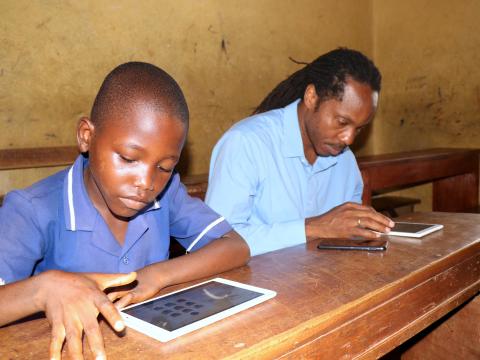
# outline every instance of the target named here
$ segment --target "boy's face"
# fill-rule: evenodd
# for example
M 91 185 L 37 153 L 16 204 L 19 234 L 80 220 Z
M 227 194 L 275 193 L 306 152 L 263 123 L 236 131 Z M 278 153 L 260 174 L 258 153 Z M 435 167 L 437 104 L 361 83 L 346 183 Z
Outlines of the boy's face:
M 135 104 L 128 112 L 114 112 L 105 119 L 100 128 L 96 127 L 87 119 L 82 119 L 79 124 L 78 131 L 78 137 L 81 151 L 89 151 L 89 165 L 85 172 L 84 177 L 87 191 L 94 205 L 100 213 L 104 214 L 109 212 L 116 217 L 126 219 L 133 217 L 141 210 L 150 205 L 163 189 L 169 180 L 173 170 L 179 159 L 186 136 L 186 128 L 178 119 L 168 114 L 159 112 L 147 104 Z

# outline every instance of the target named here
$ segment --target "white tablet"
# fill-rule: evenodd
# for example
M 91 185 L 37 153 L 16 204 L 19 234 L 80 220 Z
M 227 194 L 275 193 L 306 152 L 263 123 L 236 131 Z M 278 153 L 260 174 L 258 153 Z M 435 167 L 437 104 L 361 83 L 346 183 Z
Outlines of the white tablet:
M 127 326 L 163 342 L 167 341 L 205 326 L 246 309 L 274 297 L 277 292 L 221 278 L 216 278 L 211 280 L 124 308 L 121 312 Z
M 385 235 L 412 237 L 419 238 L 443 228 L 443 225 L 437 224 L 414 223 L 404 222 L 395 222 L 395 225 L 390 232 Z

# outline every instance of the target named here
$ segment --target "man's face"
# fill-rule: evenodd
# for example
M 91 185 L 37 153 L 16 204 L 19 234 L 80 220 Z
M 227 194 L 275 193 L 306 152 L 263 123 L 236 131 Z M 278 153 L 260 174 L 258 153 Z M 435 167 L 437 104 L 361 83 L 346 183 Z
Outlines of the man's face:
M 147 104 L 135 104 L 128 112 L 111 114 L 102 124 L 100 128 L 92 128 L 88 147 L 89 157 L 89 165 L 84 174 L 85 181 L 88 193 L 96 208 L 102 213 L 108 209 L 114 216 L 122 218 L 130 218 L 149 205 L 161 192 L 169 180 L 173 170 L 179 159 L 186 135 L 186 128 L 178 119 L 164 113 L 159 112 Z
M 307 109 L 304 119 L 304 127 L 302 130 L 302 137 L 305 148 L 312 147 L 317 156 L 335 156 L 341 153 L 346 146 L 350 146 L 359 132 L 363 128 L 370 122 L 374 115 L 376 109 L 378 98 L 378 93 L 371 90 L 370 86 L 348 79 L 345 84 L 343 97 L 341 101 L 335 99 L 331 99 L 319 102 L 318 96 L 314 108 Z

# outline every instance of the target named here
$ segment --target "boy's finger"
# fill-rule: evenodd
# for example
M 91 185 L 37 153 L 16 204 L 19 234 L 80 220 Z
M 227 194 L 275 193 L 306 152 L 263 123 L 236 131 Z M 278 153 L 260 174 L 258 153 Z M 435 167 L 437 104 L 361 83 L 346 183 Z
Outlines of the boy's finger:
M 136 272 L 131 272 L 127 274 L 97 274 L 99 273 L 91 274 L 86 274 L 86 276 L 95 281 L 99 287 L 103 290 L 107 288 L 112 287 L 120 286 L 129 284 L 136 279 Z
M 74 326 L 66 326 L 66 344 L 70 359 L 79 360 L 83 360 L 82 343 L 82 330 Z
M 109 324 L 118 332 L 124 330 L 125 326 L 124 322 L 117 308 L 107 297 L 104 297 L 95 301 L 95 304 L 100 312 Z
M 90 348 L 94 356 L 95 360 L 101 360 L 106 359 L 106 356 L 103 339 L 100 329 L 99 324 L 95 318 L 94 321 L 90 321 L 84 324 L 84 331 Z
M 51 360 L 60 360 L 61 358 L 61 354 L 62 348 L 65 338 L 65 329 L 63 325 L 57 324 L 53 324 L 52 322 L 52 329 L 51 336 L 50 347 L 49 351 Z
M 132 293 L 130 292 L 128 292 L 128 293 L 119 299 L 115 304 L 115 306 L 119 309 L 121 309 L 132 303 L 134 297 Z

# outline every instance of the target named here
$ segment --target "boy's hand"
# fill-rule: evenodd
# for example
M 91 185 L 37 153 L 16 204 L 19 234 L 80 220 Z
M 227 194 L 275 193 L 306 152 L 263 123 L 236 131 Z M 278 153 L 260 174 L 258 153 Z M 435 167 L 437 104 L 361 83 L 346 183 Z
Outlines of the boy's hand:
M 371 207 L 349 202 L 338 206 L 323 215 L 313 217 L 305 219 L 305 228 L 308 241 L 319 238 L 349 238 L 356 236 L 373 239 L 381 235 L 377 233 L 385 233 L 391 230 L 394 225 L 393 221 L 387 217 L 377 212 Z
M 112 302 L 118 299 L 114 306 L 120 309 L 125 307 L 133 303 L 137 303 L 143 301 L 152 297 L 162 289 L 165 285 L 160 284 L 159 279 L 163 277 L 158 273 L 158 269 L 162 264 L 153 264 L 137 271 L 136 285 L 128 290 L 113 291 L 107 295 Z
M 70 358 L 75 359 L 83 359 L 82 342 L 82 335 L 85 331 L 91 351 L 96 359 L 106 359 L 103 341 L 97 318 L 100 312 L 116 331 L 121 331 L 126 327 L 118 311 L 103 291 L 106 288 L 128 284 L 135 280 L 137 273 L 123 274 L 71 273 L 59 271 L 48 271 L 39 275 L 40 289 L 35 299 L 38 307 L 44 311 L 52 327 L 52 337 L 50 347 L 50 359 L 60 359 L 63 342 L 66 340 L 67 348 Z

